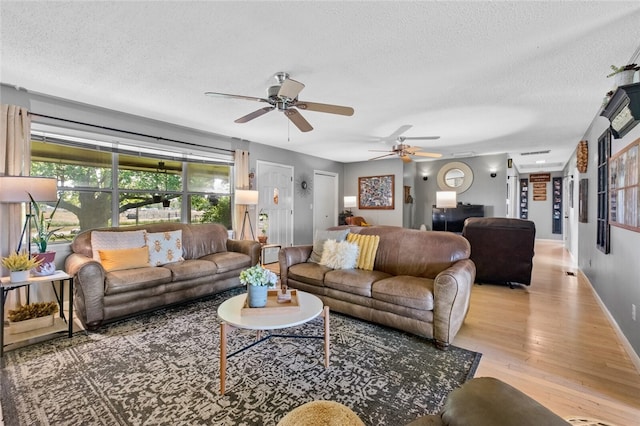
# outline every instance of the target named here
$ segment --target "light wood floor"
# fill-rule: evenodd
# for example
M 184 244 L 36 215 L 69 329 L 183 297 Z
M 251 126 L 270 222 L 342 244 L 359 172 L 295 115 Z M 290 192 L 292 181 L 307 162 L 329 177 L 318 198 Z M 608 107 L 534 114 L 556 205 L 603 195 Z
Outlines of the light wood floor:
M 576 415 L 600 419 L 622 426 L 640 425 L 640 374 L 624 348 L 614 329 L 598 303 L 591 288 L 584 275 L 568 276 L 567 271 L 577 272 L 570 256 L 559 241 L 536 240 L 532 285 L 530 287 L 520 286 L 511 289 L 507 286 L 475 285 L 472 292 L 470 311 L 461 330 L 454 341 L 454 345 L 483 353 L 476 377 L 490 376 L 499 378 L 524 392 L 563 417 Z
M 640 426 L 640 375 L 600 306 L 584 276 L 578 274 L 570 256 L 560 241 L 536 240 L 532 285 L 528 287 L 520 286 L 474 285 L 469 314 L 453 345 L 483 353 L 476 377 L 489 376 L 499 378 L 529 395 L 562 417 L 577 416 L 599 419 L 621 426 Z M 269 264 L 269 268 L 278 272 L 277 264 Z M 567 271 L 576 272 L 576 276 L 565 275 Z

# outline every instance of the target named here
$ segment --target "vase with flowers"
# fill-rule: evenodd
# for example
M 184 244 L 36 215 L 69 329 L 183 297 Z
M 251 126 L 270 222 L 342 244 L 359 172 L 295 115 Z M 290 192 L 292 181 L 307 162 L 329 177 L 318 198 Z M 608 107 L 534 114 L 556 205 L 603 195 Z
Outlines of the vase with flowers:
M 258 265 L 256 265 L 245 270 L 240 273 L 240 282 L 247 286 L 247 303 L 250 308 L 265 307 L 267 302 L 268 289 L 275 286 L 277 282 L 277 275 L 273 272 Z

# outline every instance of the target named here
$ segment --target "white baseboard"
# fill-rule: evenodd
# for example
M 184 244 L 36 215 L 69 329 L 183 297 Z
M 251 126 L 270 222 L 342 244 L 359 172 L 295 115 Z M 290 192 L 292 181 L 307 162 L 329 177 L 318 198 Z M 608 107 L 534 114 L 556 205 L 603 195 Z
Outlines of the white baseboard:
M 614 329 L 624 348 L 639 374 L 640 372 L 640 358 L 618 325 L 614 318 L 593 287 L 588 277 L 584 274 L 582 270 L 578 268 L 578 278 L 585 282 L 591 290 L 597 302 L 605 314 L 605 315 Z

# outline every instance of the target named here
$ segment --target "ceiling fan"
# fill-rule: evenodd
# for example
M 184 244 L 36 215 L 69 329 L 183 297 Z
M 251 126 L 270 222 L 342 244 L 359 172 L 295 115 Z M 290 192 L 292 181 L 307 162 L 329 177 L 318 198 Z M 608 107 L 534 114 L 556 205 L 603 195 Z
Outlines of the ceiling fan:
M 285 72 L 277 72 L 274 77 L 279 84 L 272 86 L 267 89 L 267 97 L 263 98 L 229 94 L 213 92 L 205 92 L 205 95 L 256 101 L 261 102 L 268 103 L 269 106 L 259 109 L 235 120 L 236 123 L 246 123 L 275 109 L 283 112 L 287 118 L 301 131 L 305 133 L 314 129 L 305 118 L 299 113 L 298 109 L 350 116 L 354 115 L 354 109 L 350 107 L 320 103 L 303 101 L 298 100 L 298 95 L 306 85 L 289 78 L 289 74 Z
M 419 152 L 423 148 L 408 145 L 404 143 L 407 140 L 435 140 L 440 138 L 440 136 L 428 136 L 406 137 L 400 135 L 410 129 L 413 125 L 404 125 L 389 136 L 380 140 L 384 142 L 392 140 L 395 138 L 395 143 L 391 150 L 368 150 L 371 152 L 385 152 L 386 154 L 369 159 L 370 161 L 385 158 L 391 156 L 398 156 L 405 162 L 411 162 L 411 156 L 418 156 L 436 158 L 441 158 L 443 154 L 426 152 Z

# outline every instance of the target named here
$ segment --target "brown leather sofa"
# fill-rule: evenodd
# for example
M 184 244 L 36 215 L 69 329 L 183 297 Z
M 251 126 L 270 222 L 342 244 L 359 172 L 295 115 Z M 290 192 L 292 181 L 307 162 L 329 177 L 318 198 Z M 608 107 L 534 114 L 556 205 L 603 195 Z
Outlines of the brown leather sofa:
M 533 221 L 511 218 L 490 217 L 492 218 L 469 218 L 465 220 L 462 234 L 471 244 L 471 258 L 476 266 L 476 283 L 494 283 L 509 284 L 512 288 L 514 283 L 530 285 L 533 263 L 535 236 L 536 230 Z
M 459 235 L 446 232 L 426 232 L 398 227 L 375 226 L 365 227 L 342 226 L 331 230 L 348 228 L 350 232 L 366 235 L 378 235 L 380 239 L 372 271 L 357 269 L 334 269 L 308 261 L 312 251 L 313 245 L 286 247 L 279 252 L 281 280 L 284 285 L 318 295 L 332 310 L 433 339 L 438 347 L 445 348 L 453 341 L 465 318 L 469 307 L 470 295 L 475 273 L 475 266 L 469 258 L 470 248 L 468 241 Z
M 473 378 L 449 394 L 440 413 L 421 417 L 408 424 L 408 426 L 541 426 L 565 426 L 570 424 L 539 403 L 515 388 L 497 379 L 489 377 Z
M 77 313 L 85 326 L 90 329 L 94 329 L 105 323 L 168 305 L 180 303 L 240 286 L 239 273 L 244 269 L 258 263 L 260 254 L 260 244 L 256 241 L 228 239 L 227 228 L 218 224 L 157 223 L 146 225 L 98 229 L 102 231 L 128 231 L 144 229 L 149 233 L 182 230 L 183 261 L 155 267 L 147 267 L 106 272 L 100 263 L 92 258 L 91 230 L 78 233 L 71 245 L 72 253 L 65 260 L 65 271 L 74 277 L 74 305 Z

